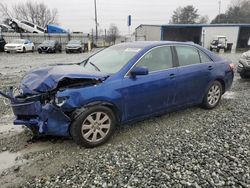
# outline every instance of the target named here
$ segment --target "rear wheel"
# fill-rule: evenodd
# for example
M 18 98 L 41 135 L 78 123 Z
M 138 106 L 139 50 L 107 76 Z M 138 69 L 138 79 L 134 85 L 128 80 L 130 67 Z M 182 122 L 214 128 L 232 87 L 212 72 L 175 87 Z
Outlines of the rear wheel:
M 32 54 L 34 51 L 34 47 L 32 47 Z
M 70 128 L 70 132 L 73 139 L 77 144 L 82 145 L 86 147 L 95 147 L 104 144 L 111 136 L 114 130 L 116 124 L 116 120 L 115 116 L 113 112 L 110 108 L 103 106 L 94 106 L 89 108 L 80 115 L 72 124 Z
M 27 48 L 23 47 L 23 53 L 26 53 L 26 49 Z
M 214 81 L 210 87 L 209 88 L 207 92 L 204 97 L 203 102 L 203 107 L 207 109 L 211 109 L 216 107 L 219 103 L 221 99 L 222 94 L 223 92 L 221 83 L 218 81 Z

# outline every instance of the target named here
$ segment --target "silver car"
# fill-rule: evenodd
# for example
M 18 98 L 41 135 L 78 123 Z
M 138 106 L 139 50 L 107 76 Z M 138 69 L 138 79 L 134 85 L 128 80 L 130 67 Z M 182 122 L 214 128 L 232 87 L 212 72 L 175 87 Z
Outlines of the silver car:
M 82 53 L 84 50 L 84 43 L 83 45 L 82 41 L 78 40 L 71 40 L 66 46 L 65 48 L 66 52 L 66 53 L 70 53 L 75 52 Z
M 240 74 L 241 78 L 250 78 L 250 50 L 242 54 L 241 58 L 240 58 L 238 67 L 237 68 L 237 72 Z

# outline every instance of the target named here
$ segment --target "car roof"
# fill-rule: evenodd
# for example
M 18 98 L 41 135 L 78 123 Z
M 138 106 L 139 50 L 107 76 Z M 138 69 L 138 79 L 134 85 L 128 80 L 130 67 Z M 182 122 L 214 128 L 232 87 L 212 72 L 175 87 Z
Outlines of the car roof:
M 151 48 L 163 45 L 180 44 L 196 46 L 197 45 L 192 42 L 184 42 L 168 41 L 138 41 L 136 42 L 123 43 L 117 45 L 119 46 L 122 46 L 130 48 Z

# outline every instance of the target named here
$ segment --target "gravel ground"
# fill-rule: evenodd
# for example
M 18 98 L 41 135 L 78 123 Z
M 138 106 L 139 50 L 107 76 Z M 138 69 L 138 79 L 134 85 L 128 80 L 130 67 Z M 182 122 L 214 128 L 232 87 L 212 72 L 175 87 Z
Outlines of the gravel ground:
M 220 104 L 216 109 L 209 111 L 196 107 L 176 112 L 134 124 L 117 128 L 116 133 L 108 143 L 98 148 L 88 149 L 77 146 L 71 139 L 63 138 L 47 137 L 34 141 L 30 141 L 31 133 L 25 129 L 11 128 L 12 115 L 11 110 L 0 103 L 0 152 L 0 161 L 7 158 L 5 166 L 0 164 L 0 181 L 1 187 L 39 187 L 43 188 L 76 187 L 197 187 L 250 187 L 250 118 L 249 114 L 250 104 L 250 80 L 241 80 L 237 74 L 232 89 L 224 95 Z M 0 88 L 18 83 L 23 74 L 34 67 L 52 63 L 59 63 L 78 62 L 88 54 L 76 54 L 72 55 L 60 54 L 56 55 L 22 54 L 0 54 Z M 236 63 L 240 54 L 225 54 L 224 56 Z

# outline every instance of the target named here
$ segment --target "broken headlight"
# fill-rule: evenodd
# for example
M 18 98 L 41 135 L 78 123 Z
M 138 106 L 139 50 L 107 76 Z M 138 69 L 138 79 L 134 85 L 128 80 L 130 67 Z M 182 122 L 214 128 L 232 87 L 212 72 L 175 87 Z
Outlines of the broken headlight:
M 66 103 L 67 97 L 55 97 L 55 100 L 54 101 L 57 106 L 60 107 L 64 105 Z

